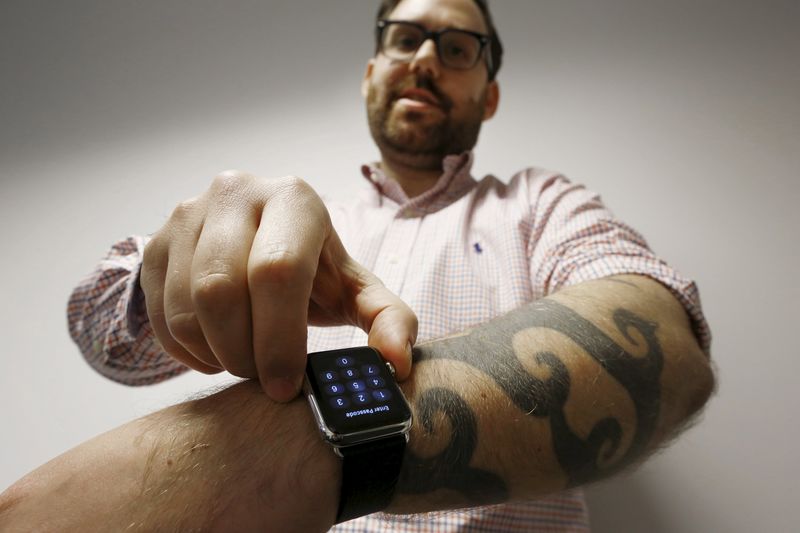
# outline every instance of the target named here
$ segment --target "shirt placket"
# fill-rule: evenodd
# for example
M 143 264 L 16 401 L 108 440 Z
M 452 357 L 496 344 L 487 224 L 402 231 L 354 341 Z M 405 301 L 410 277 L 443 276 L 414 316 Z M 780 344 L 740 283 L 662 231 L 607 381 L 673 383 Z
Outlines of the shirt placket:
M 388 289 L 402 298 L 406 277 L 408 273 L 412 252 L 416 243 L 421 222 L 421 217 L 405 218 L 398 214 L 391 221 L 386 231 L 375 265 L 374 273 L 378 276 Z

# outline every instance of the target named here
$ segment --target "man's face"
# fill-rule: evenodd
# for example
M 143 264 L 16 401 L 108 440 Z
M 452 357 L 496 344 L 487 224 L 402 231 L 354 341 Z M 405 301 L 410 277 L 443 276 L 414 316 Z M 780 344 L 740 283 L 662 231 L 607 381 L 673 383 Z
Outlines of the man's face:
M 371 134 L 383 155 L 402 159 L 405 164 L 419 168 L 440 169 L 443 157 L 472 149 L 476 143 L 482 122 L 494 114 L 498 100 L 497 82 L 488 82 L 488 72 L 484 58 L 470 70 L 456 70 L 442 65 L 432 39 L 424 42 L 409 62 L 393 60 L 380 53 L 369 62 L 362 88 L 366 101 Z M 468 30 L 486 34 L 487 28 L 481 12 L 473 0 L 404 0 L 387 16 L 389 20 L 414 21 L 431 31 L 453 28 Z

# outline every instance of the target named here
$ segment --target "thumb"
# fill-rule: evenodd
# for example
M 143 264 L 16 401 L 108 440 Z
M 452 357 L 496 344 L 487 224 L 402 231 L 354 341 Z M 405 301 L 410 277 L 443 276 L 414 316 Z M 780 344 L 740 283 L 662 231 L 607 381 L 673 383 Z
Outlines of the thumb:
M 356 311 L 358 324 L 368 335 L 368 345 L 379 350 L 385 359 L 392 363 L 396 371 L 396 377 L 400 382 L 410 375 L 412 363 L 411 349 L 416 341 L 418 326 L 418 320 L 412 309 L 396 295 L 387 289 L 379 279 L 371 274 L 367 274 L 366 283 L 356 297 Z

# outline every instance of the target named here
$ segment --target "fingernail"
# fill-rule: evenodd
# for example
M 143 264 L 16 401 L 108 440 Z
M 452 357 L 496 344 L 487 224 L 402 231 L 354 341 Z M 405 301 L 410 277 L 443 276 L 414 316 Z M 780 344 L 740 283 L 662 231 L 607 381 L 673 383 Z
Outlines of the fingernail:
M 286 402 L 290 401 L 296 397 L 299 391 L 299 388 L 295 381 L 290 378 L 284 377 L 269 380 L 266 384 L 266 392 L 273 400 L 281 402 Z

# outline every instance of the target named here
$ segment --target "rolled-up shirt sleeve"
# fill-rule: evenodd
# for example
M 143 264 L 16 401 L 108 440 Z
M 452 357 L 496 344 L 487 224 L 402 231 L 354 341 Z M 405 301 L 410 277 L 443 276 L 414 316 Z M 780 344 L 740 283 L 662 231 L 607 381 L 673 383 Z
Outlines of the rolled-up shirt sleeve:
M 533 221 L 529 249 L 532 283 L 537 297 L 543 297 L 567 286 L 594 279 L 621 274 L 637 274 L 651 277 L 666 286 L 683 305 L 691 321 L 694 332 L 705 353 L 710 353 L 711 335 L 701 304 L 697 285 L 656 255 L 638 232 L 616 218 L 602 202 L 599 196 L 580 185 L 573 184 L 563 176 L 555 174 L 545 175 L 535 174 L 529 182 Z
M 155 338 L 147 316 L 143 293 L 139 285 L 139 274 L 146 237 L 133 236 L 115 244 L 93 272 L 83 279 L 73 291 L 69 299 L 67 312 L 69 333 L 90 366 L 102 375 L 114 381 L 128 385 L 143 385 L 157 383 L 189 369 L 165 353 Z

